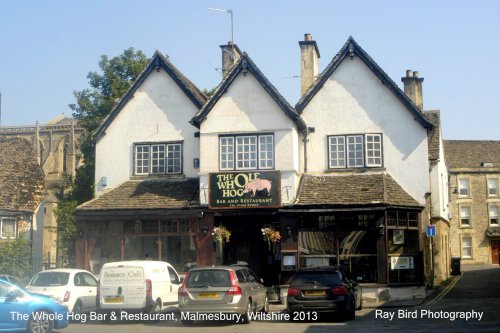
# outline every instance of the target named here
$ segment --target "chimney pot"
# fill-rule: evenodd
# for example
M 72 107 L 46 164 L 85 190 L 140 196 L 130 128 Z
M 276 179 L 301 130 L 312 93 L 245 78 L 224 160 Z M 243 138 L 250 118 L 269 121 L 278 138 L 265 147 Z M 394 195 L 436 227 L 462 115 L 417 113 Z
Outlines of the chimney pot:
M 318 60 L 320 57 L 319 51 L 316 42 L 312 38 L 311 34 L 307 33 L 304 36 L 304 41 L 299 41 L 299 45 L 301 50 L 301 92 L 303 96 L 307 91 L 318 77 Z
M 419 71 L 406 70 L 406 77 L 402 77 L 401 79 L 404 84 L 404 92 L 414 103 L 420 110 L 423 110 L 423 102 L 422 83 L 424 79 L 419 77 Z

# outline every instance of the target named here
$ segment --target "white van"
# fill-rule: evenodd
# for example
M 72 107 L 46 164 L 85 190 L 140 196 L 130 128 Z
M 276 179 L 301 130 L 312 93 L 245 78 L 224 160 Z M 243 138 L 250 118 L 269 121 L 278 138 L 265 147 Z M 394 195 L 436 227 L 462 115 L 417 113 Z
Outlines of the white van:
M 98 302 L 100 310 L 107 312 L 114 310 L 139 311 L 154 313 L 159 313 L 163 308 L 170 307 L 178 307 L 178 290 L 182 281 L 173 266 L 164 261 L 157 261 L 145 260 L 143 261 L 131 261 L 111 262 L 103 265 L 100 272 L 97 294 Z

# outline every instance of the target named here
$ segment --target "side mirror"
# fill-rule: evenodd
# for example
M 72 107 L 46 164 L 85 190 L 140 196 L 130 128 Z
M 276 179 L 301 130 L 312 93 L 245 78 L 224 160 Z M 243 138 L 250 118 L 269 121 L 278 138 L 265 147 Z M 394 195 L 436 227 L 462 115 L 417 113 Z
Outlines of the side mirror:
M 6 297 L 5 301 L 11 302 L 16 300 L 17 298 L 17 294 L 15 290 L 10 290 L 12 291 L 9 291 Z
M 260 279 L 260 283 L 263 284 L 264 284 L 264 281 L 261 277 Z

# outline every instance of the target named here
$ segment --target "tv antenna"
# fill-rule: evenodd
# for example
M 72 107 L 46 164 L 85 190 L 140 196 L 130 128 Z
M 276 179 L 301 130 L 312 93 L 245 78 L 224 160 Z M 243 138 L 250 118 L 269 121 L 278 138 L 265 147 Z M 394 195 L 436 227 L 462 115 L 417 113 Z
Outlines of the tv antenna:
M 234 44 L 234 38 L 233 21 L 233 13 L 232 9 L 227 9 L 211 8 L 207 8 L 210 10 L 214 11 L 225 12 L 230 14 L 231 22 L 231 42 L 233 46 Z

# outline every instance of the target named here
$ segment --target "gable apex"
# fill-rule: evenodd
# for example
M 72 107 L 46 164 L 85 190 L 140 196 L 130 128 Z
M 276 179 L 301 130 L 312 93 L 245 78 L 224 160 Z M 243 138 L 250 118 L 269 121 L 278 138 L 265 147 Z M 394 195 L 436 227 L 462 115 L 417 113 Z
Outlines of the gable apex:
M 356 56 L 360 58 L 363 62 L 400 101 L 405 107 L 424 128 L 429 129 L 433 129 L 433 124 L 427 120 L 423 114 L 413 102 L 382 69 L 355 40 L 351 35 L 346 42 L 318 78 L 306 92 L 297 103 L 295 109 L 300 115 L 312 99 L 322 88 L 326 82 L 338 68 L 343 61 L 348 57 L 351 59 Z
M 162 69 L 168 74 L 195 106 L 199 109 L 204 105 L 207 99 L 204 93 L 200 90 L 171 63 L 166 56 L 157 50 L 156 50 L 146 66 L 125 94 L 120 99 L 110 112 L 104 119 L 99 126 L 93 133 L 93 137 L 96 142 L 100 137 L 105 134 L 105 131 L 117 115 L 133 96 L 134 94 L 154 70 L 158 71 Z
M 299 130 L 302 131 L 306 129 L 306 124 L 295 110 L 283 97 L 258 68 L 246 52 L 243 52 L 240 58 L 216 89 L 213 95 L 196 115 L 192 118 L 191 123 L 195 126 L 199 128 L 201 124 L 214 106 L 241 72 L 245 75 L 249 72 L 252 74 L 264 89 L 289 118 L 294 122 Z

